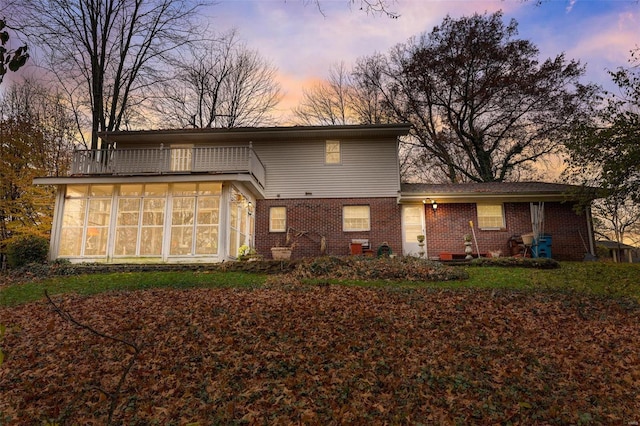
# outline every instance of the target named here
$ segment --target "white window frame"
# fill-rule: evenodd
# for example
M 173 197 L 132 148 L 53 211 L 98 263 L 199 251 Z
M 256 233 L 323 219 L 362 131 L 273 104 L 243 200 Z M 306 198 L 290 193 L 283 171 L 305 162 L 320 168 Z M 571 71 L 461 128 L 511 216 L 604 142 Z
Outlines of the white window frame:
M 269 231 L 274 233 L 279 232 L 286 232 L 287 226 L 287 210 L 285 206 L 273 206 L 269 208 Z M 282 227 L 278 227 L 274 226 L 274 219 L 280 220 L 284 220 L 284 224 Z M 278 217 L 274 217 L 274 212 L 278 211 L 282 210 L 284 214 L 284 218 Z
M 220 211 L 222 202 L 221 197 L 222 186 L 220 186 L 220 192 L 211 194 L 206 191 L 201 189 L 201 185 L 207 185 L 207 183 L 196 183 L 192 193 L 190 189 L 184 192 L 175 190 L 175 183 L 170 187 L 171 195 L 171 216 L 167 219 L 169 222 L 169 233 L 170 245 L 168 249 L 168 257 L 179 257 L 186 256 L 190 257 L 201 256 L 216 256 L 220 254 Z M 185 200 L 190 199 L 193 205 L 193 209 L 181 210 L 188 213 L 184 218 L 189 218 L 189 213 L 191 213 L 191 219 L 186 223 L 174 223 L 176 200 L 181 198 Z M 200 208 L 207 209 L 202 201 L 205 199 L 217 199 L 217 208 L 214 207 L 211 211 L 211 218 L 216 216 L 213 212 L 217 210 L 218 223 L 201 222 Z M 173 242 L 178 240 L 173 240 L 173 233 L 175 229 L 177 239 L 179 233 L 191 234 L 191 241 L 186 247 L 190 247 L 187 253 L 182 253 L 178 250 L 174 251 Z M 211 240 L 211 250 L 207 250 L 200 244 L 204 242 L 200 237 L 205 234 L 199 231 L 204 228 L 217 229 L 216 236 L 216 240 Z
M 342 214 L 343 218 L 343 232 L 370 231 L 371 227 L 371 211 L 369 205 L 344 205 Z M 367 224 L 364 226 L 353 226 L 348 223 L 351 221 L 363 221 Z M 366 217 L 361 215 L 359 216 L 360 213 L 366 211 Z
M 325 140 L 325 164 L 330 165 L 336 165 L 341 164 L 341 142 L 338 140 Z M 330 150 L 331 147 L 337 147 L 337 150 L 334 149 Z M 333 158 L 337 153 L 337 159 Z
M 86 258 L 104 258 L 108 255 L 110 238 L 109 231 L 109 226 L 113 204 L 112 201 L 114 186 L 107 184 L 77 185 L 67 185 L 65 199 L 66 199 L 60 233 L 60 244 L 66 232 L 72 232 L 78 238 L 76 241 L 75 252 L 64 252 L 59 243 L 57 256 L 65 258 L 81 257 Z M 72 204 L 72 200 L 79 204 L 77 217 L 73 218 L 67 206 Z M 109 188 L 105 194 L 94 194 L 94 188 L 105 187 Z M 70 194 L 69 188 L 82 188 L 82 193 Z M 101 249 L 91 253 L 94 243 Z M 94 222 L 99 216 L 105 219 Z M 92 208 L 97 205 L 97 209 Z
M 478 228 L 486 230 L 500 230 L 505 228 L 505 216 L 504 207 L 503 203 L 480 203 L 476 204 L 477 216 Z M 499 226 L 495 226 L 495 223 L 487 224 L 485 219 L 494 221 L 499 217 L 495 214 L 489 214 L 482 208 L 497 208 L 498 206 L 500 209 L 500 216 L 501 222 Z

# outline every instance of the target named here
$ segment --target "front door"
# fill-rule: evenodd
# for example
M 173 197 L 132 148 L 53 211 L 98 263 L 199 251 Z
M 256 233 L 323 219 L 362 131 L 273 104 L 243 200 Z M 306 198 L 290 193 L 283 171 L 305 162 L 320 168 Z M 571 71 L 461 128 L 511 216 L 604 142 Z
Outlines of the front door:
M 403 253 L 405 256 L 410 255 L 417 256 L 420 251 L 420 247 L 417 240 L 417 235 L 425 235 L 425 223 L 424 204 L 414 205 L 402 205 L 402 221 L 403 243 Z M 426 251 L 425 258 L 428 258 L 427 241 L 425 240 L 424 250 Z

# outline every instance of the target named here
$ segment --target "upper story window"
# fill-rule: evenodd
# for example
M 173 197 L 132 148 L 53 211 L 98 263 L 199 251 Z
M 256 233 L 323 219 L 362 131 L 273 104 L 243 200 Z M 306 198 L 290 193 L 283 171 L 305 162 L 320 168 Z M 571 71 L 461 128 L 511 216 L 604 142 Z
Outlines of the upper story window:
M 326 140 L 325 143 L 325 164 L 341 164 L 341 146 L 340 141 L 336 140 Z
M 269 210 L 269 232 L 286 232 L 286 207 L 271 207 Z
M 366 205 L 362 205 L 358 206 L 343 206 L 343 231 L 347 232 L 354 231 L 370 231 L 370 206 Z
M 505 222 L 503 204 L 477 204 L 478 226 L 481 229 L 501 229 L 505 227 Z

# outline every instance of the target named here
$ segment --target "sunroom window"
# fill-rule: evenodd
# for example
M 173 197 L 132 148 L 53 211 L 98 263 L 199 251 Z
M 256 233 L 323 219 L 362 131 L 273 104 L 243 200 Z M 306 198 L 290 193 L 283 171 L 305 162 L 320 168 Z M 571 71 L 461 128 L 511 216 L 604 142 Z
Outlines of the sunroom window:
M 193 183 L 141 183 L 114 185 L 69 185 L 66 190 L 58 256 L 65 257 L 104 257 L 110 255 L 117 257 L 148 257 L 202 255 L 216 255 L 219 250 L 220 199 L 222 192 L 221 182 Z M 113 229 L 109 228 L 111 222 L 115 225 Z
M 111 198 L 113 190 L 113 185 L 68 185 L 65 196 L 66 200 L 62 222 L 59 253 L 60 256 L 106 256 L 109 234 L 108 230 L 111 210 Z
M 118 201 L 118 209 L 116 221 L 116 237 L 114 255 L 119 256 L 160 256 L 162 251 L 163 230 L 168 184 L 126 184 L 120 186 L 120 197 Z
M 170 255 L 213 254 L 218 254 L 218 240 L 220 197 L 222 186 L 218 183 L 204 183 L 198 184 L 187 183 L 183 184 L 175 184 L 173 192 L 171 224 L 171 246 Z

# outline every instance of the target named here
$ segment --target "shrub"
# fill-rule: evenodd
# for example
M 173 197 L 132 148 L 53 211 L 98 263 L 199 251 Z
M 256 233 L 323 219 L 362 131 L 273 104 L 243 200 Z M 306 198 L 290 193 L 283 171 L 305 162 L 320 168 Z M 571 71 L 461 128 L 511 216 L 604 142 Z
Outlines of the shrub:
M 7 245 L 7 265 L 11 268 L 18 268 L 31 263 L 46 263 L 49 245 L 48 240 L 44 237 L 33 235 L 26 235 L 28 236 L 18 237 L 10 241 Z
M 515 257 L 501 257 L 497 258 L 481 258 L 472 260 L 470 264 L 472 266 L 489 266 L 512 267 L 518 267 L 542 269 L 555 269 L 560 267 L 560 265 L 556 260 L 548 258 L 537 258 Z

